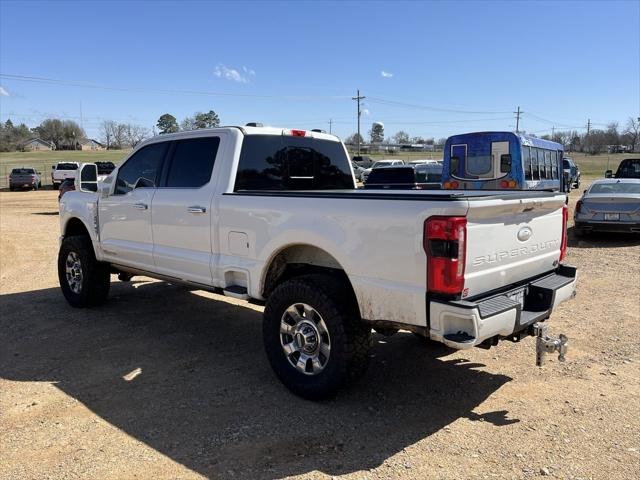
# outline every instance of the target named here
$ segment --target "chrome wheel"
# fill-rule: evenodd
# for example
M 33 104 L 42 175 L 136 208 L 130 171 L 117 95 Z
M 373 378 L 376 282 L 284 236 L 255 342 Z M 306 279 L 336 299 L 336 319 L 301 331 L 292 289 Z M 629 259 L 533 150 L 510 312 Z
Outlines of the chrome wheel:
M 306 375 L 318 375 L 325 367 L 329 359 L 331 347 L 329 332 L 324 321 L 319 313 L 312 307 L 303 303 L 295 303 L 285 310 L 280 323 L 280 339 L 283 351 L 290 364 L 297 370 Z
M 67 256 L 66 263 L 66 276 L 67 282 L 71 291 L 76 294 L 80 293 L 82 289 L 82 280 L 83 278 L 81 261 L 79 256 L 74 252 L 69 252 Z

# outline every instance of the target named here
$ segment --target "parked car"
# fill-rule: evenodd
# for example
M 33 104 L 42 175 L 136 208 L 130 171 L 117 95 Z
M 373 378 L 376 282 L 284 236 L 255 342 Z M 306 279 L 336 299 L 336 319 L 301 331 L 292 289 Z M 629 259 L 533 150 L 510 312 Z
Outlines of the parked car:
M 596 180 L 583 194 L 581 199 L 577 202 L 574 215 L 575 231 L 577 235 L 596 231 L 607 232 L 619 232 L 640 233 L 640 179 L 622 179 L 604 179 Z
M 97 167 L 98 181 L 103 181 L 115 168 L 115 163 L 108 161 L 106 162 L 95 162 Z
M 31 189 L 36 190 L 41 187 L 41 180 L 40 173 L 31 167 L 13 168 L 9 176 L 9 187 L 11 192 L 17 189 Z
M 374 169 L 370 173 L 364 186 L 365 189 L 419 190 L 437 189 L 441 189 L 442 166 L 437 164 L 418 164 L 412 165 L 398 166 Z
M 440 159 L 439 160 L 433 159 L 415 159 L 417 160 L 412 160 L 407 163 L 411 165 L 428 164 L 438 164 L 442 165 L 444 160 Z
M 78 162 L 60 162 L 53 166 L 52 167 L 52 183 L 53 189 L 58 189 L 64 180 L 68 178 L 73 179 L 75 178 L 76 174 L 79 164 Z
M 564 179 L 565 191 L 568 192 L 573 188 L 579 188 L 581 179 L 581 173 L 577 164 L 572 159 L 568 157 L 563 157 L 563 169 Z
M 352 162 L 365 169 L 370 168 L 375 162 L 371 157 L 367 156 L 353 156 L 352 158 Z
M 368 175 L 370 174 L 373 169 L 394 166 L 399 166 L 405 164 L 403 160 L 389 159 L 385 160 L 380 160 L 375 162 L 371 167 L 364 170 L 361 174 L 361 179 L 363 183 L 366 183 Z
M 265 301 L 262 330 L 266 354 L 275 373 L 290 390 L 309 399 L 325 398 L 353 381 L 365 371 L 372 328 L 389 335 L 404 328 L 456 349 L 495 345 L 499 339 L 518 340 L 527 335 L 537 335 L 537 364 L 545 351 L 567 351 L 563 337 L 553 340 L 544 333 L 548 318 L 558 305 L 574 296 L 577 268 L 565 265 L 567 220 L 565 195 L 557 192 L 375 191 L 357 190 L 345 147 L 336 136 L 311 131 L 247 126 L 218 128 L 160 135 L 140 143 L 106 180 L 98 185 L 95 163 L 81 166 L 78 190 L 65 193 L 60 202 L 61 241 L 58 256 L 58 276 L 63 296 L 73 307 L 90 307 L 103 303 L 108 295 L 112 271 L 122 276 L 145 275 L 201 289 L 220 290 L 229 297 Z
M 75 189 L 75 179 L 68 178 L 63 181 L 58 190 L 59 191 L 58 200 L 59 201 L 61 200 L 62 196 L 66 193 L 70 191 L 74 191 Z
M 608 170 L 604 173 L 606 178 L 633 178 L 640 179 L 640 159 L 624 159 L 619 165 L 615 175 L 613 175 L 612 170 Z

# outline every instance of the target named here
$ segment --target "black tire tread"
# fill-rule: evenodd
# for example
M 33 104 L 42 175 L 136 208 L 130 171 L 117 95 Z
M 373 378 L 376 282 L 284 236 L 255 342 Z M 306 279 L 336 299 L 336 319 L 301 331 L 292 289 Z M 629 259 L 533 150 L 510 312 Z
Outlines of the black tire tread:
M 339 388 L 356 381 L 365 371 L 368 364 L 371 339 L 371 327 L 360 319 L 356 303 L 344 281 L 334 276 L 325 274 L 310 274 L 289 279 L 278 286 L 271 294 L 267 302 L 264 314 L 265 319 L 264 324 L 265 349 L 273 369 L 284 384 L 294 393 L 308 399 L 318 400 L 333 396 Z M 279 323 L 282 313 L 281 304 L 313 298 L 314 308 L 323 310 L 322 315 L 330 330 L 332 345 L 341 344 L 344 348 L 338 369 L 328 378 L 318 379 L 327 372 L 326 370 L 316 377 L 303 377 L 284 361 L 279 343 L 270 344 L 268 340 L 270 334 L 271 322 Z M 332 355 L 337 355 L 337 350 L 332 349 Z
M 85 235 L 79 235 L 66 237 L 61 245 L 58 258 L 58 275 L 61 288 L 66 299 L 71 306 L 78 308 L 82 308 L 96 306 L 104 303 L 108 295 L 110 287 L 110 271 L 109 264 L 97 261 L 95 256 L 91 239 Z M 82 291 L 78 294 L 71 291 L 67 283 L 65 272 L 65 265 L 67 256 L 70 251 L 75 251 L 80 257 L 83 269 L 83 286 Z

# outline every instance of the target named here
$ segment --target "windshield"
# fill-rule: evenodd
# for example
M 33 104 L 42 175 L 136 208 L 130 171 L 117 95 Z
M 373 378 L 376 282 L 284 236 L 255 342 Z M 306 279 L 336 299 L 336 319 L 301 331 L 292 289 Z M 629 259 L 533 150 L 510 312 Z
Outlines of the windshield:
M 393 164 L 395 162 L 393 161 L 378 161 L 374 163 L 372 168 L 375 168 L 373 169 L 380 167 L 389 166 Z
M 640 183 L 602 183 L 600 184 L 594 184 L 590 189 L 589 193 L 596 194 L 640 194 Z
M 571 167 L 570 163 L 567 159 L 563 160 L 563 168 L 566 169 L 570 169 Z
M 27 168 L 16 168 L 18 169 L 13 169 L 11 173 L 14 174 L 20 174 L 24 175 L 29 174 L 35 174 L 35 172 L 33 169 Z
M 56 166 L 56 170 L 77 170 L 78 166 L 77 164 L 73 163 L 60 163 Z
M 491 172 L 492 168 L 492 156 L 488 155 L 475 155 L 471 154 L 467 156 L 466 169 L 466 173 L 472 175 L 480 176 L 485 175 Z

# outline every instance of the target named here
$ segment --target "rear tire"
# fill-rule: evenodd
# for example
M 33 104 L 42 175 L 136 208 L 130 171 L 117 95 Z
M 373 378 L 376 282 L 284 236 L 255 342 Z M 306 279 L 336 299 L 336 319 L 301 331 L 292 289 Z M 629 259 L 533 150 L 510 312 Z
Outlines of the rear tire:
M 106 300 L 110 287 L 110 273 L 109 264 L 97 261 L 94 252 L 91 240 L 88 236 L 71 236 L 64 239 L 60 248 L 58 258 L 58 273 L 59 281 L 63 294 L 70 305 L 77 308 L 82 308 L 100 305 Z
M 356 381 L 365 372 L 368 362 L 368 353 L 371 341 L 371 328 L 360 319 L 356 303 L 350 293 L 350 288 L 341 281 L 329 275 L 313 274 L 290 279 L 276 287 L 267 300 L 263 321 L 263 340 L 266 353 L 273 370 L 285 386 L 295 394 L 307 399 L 318 400 L 333 396 L 342 387 Z

